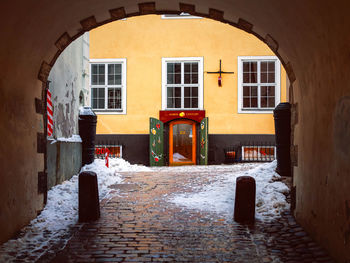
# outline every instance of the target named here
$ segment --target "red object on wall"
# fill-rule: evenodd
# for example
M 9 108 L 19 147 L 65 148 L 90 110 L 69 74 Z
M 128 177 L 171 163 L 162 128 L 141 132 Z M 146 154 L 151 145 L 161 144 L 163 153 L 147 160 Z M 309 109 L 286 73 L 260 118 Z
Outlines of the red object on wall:
M 53 133 L 53 107 L 51 97 L 51 93 L 48 89 L 47 91 L 47 136 L 51 137 Z
M 221 87 L 222 85 L 222 78 L 220 75 L 218 78 L 218 86 Z
M 178 110 L 174 111 L 160 111 L 159 114 L 159 120 L 163 122 L 164 123 L 177 119 L 188 119 L 193 120 L 197 122 L 201 122 L 204 117 L 205 119 L 205 111 L 203 110 L 184 110 L 176 111 Z

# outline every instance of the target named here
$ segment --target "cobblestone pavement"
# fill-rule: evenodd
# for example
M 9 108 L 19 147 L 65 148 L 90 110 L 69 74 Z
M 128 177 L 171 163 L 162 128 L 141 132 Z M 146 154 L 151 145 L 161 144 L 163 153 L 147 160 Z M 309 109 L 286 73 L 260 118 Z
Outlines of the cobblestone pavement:
M 284 213 L 283 217 L 273 222 L 258 221 L 252 226 L 241 225 L 228 218 L 213 213 L 197 211 L 179 207 L 174 204 L 167 202 L 167 197 L 175 193 L 192 191 L 189 185 L 207 184 L 209 180 L 215 180 L 215 175 L 209 175 L 202 171 L 190 174 L 182 172 L 166 172 L 160 169 L 160 171 L 128 173 L 123 174 L 125 179 L 123 184 L 113 186 L 119 193 L 113 197 L 101 203 L 101 217 L 98 221 L 77 226 L 77 230 L 64 250 L 52 257 L 48 256 L 42 258 L 41 262 L 191 262 L 332 262 L 329 256 L 316 244 L 312 240 L 295 221 L 289 212 Z

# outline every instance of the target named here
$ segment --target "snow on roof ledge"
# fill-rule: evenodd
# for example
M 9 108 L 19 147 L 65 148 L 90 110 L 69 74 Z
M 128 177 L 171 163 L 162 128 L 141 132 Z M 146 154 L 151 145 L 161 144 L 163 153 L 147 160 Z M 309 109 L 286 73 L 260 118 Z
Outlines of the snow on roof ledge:
M 62 138 L 57 138 L 56 142 L 57 141 L 62 142 L 80 142 L 81 144 L 82 140 L 81 137 L 78 135 L 71 135 L 73 136 L 68 138 L 60 137 Z

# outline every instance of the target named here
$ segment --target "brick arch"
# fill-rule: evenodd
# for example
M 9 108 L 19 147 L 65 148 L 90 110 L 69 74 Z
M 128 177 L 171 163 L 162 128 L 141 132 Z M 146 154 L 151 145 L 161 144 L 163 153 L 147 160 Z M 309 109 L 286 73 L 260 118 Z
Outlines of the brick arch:
M 283 56 L 279 53 L 279 43 L 267 32 L 265 36 L 260 34 L 254 30 L 254 25 L 243 18 L 239 18 L 238 21 L 231 21 L 224 18 L 224 11 L 218 10 L 213 8 L 209 8 L 207 13 L 197 12 L 195 5 L 182 3 L 180 1 L 178 10 L 157 10 L 155 2 L 138 3 L 138 12 L 127 13 L 124 7 L 120 7 L 108 10 L 110 18 L 100 21 L 98 21 L 94 15 L 88 17 L 83 19 L 79 22 L 81 26 L 81 30 L 71 37 L 66 31 L 56 40 L 55 45 L 57 50 L 53 57 L 48 61 L 44 61 L 41 63 L 41 67 L 38 74 L 38 79 L 43 82 L 46 82 L 50 71 L 59 56 L 70 43 L 86 32 L 103 25 L 120 19 L 136 16 L 152 14 L 178 14 L 182 12 L 188 13 L 192 15 L 199 16 L 215 20 L 230 25 L 253 35 L 266 44 L 276 55 L 278 57 L 285 68 L 291 84 L 296 80 L 293 68 L 287 57 Z

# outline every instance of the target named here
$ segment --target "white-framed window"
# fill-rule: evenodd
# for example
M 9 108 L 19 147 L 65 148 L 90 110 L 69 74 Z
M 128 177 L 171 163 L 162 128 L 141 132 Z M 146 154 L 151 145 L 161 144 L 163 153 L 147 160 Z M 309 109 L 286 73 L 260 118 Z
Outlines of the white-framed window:
M 272 161 L 276 159 L 276 147 L 274 146 L 242 146 L 242 160 L 245 161 Z
M 272 113 L 273 109 L 277 106 L 280 101 L 280 70 L 281 66 L 278 58 L 274 56 L 252 56 L 248 57 L 238 56 L 238 113 Z
M 188 13 L 183 12 L 179 14 L 167 14 L 161 15 L 161 18 L 164 19 L 200 19 L 203 17 L 195 16 L 194 16 Z
M 95 157 L 98 158 L 104 159 L 106 156 L 108 151 L 108 156 L 111 158 L 122 158 L 122 145 L 95 145 Z
M 93 110 L 101 114 L 126 114 L 126 59 L 90 59 L 90 104 Z
M 203 57 L 187 57 L 185 58 L 162 58 L 162 110 L 177 110 L 181 109 L 188 110 L 199 110 L 203 109 Z

